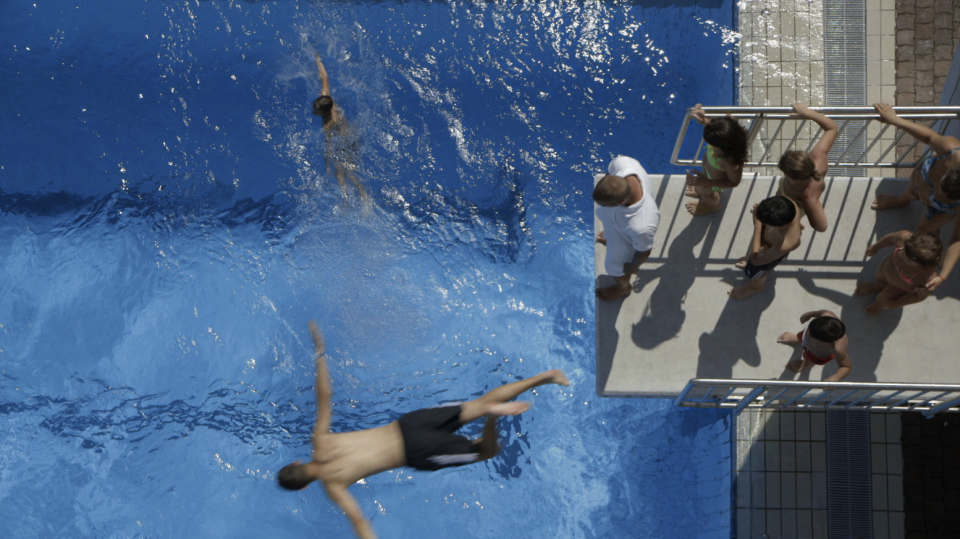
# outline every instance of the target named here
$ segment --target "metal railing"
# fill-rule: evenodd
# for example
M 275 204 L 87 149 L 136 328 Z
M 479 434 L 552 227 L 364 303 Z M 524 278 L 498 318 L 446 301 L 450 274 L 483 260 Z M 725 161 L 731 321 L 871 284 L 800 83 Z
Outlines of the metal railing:
M 869 383 L 841 382 L 819 382 L 778 380 L 692 379 L 675 401 L 676 406 L 733 409 L 737 414 L 745 408 L 784 410 L 862 410 L 880 412 L 894 412 L 917 411 L 928 417 L 940 412 L 950 411 L 955 412 L 960 411 L 960 385 L 931 384 Z
M 868 135 L 869 127 L 875 122 L 879 122 L 879 115 L 873 107 L 810 107 L 840 124 L 838 138 L 831 153 L 836 156 L 830 163 L 830 167 L 858 167 L 913 168 L 929 154 L 932 149 L 926 148 L 917 158 L 915 162 L 904 162 L 918 144 L 916 140 L 897 157 L 896 147 L 906 133 L 898 128 L 895 137 L 877 159 L 866 158 L 891 126 L 883 123 L 877 134 Z M 729 115 L 735 119 L 748 121 L 749 148 L 759 137 L 765 151 L 757 159 L 753 154 L 744 166 L 776 166 L 783 152 L 800 149 L 811 150 L 824 132 L 820 126 L 813 138 L 797 140 L 810 120 L 798 117 L 791 107 L 702 107 L 707 118 L 717 118 Z M 893 107 L 900 117 L 924 124 L 943 135 L 952 120 L 960 120 L 960 107 L 912 107 Z M 691 122 L 696 122 L 689 109 L 682 123 L 671 158 L 671 164 L 679 166 L 695 166 L 700 164 L 704 143 L 701 135 L 695 154 L 684 157 L 680 156 Z M 781 141 L 787 143 L 773 156 L 771 141 Z M 772 137 L 762 132 L 769 126 L 773 128 Z

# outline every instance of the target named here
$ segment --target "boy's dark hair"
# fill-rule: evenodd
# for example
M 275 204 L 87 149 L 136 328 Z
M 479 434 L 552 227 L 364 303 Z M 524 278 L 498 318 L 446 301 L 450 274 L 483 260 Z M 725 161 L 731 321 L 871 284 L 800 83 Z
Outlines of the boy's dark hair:
M 279 472 L 277 478 L 281 487 L 290 490 L 300 490 L 308 486 L 314 480 L 305 473 L 302 463 L 294 463 L 283 467 Z
M 721 150 L 726 158 L 731 162 L 738 165 L 742 165 L 746 162 L 748 153 L 748 136 L 746 130 L 734 119 L 729 117 L 713 118 L 704 128 L 704 140 L 709 144 Z
M 759 221 L 765 225 L 778 227 L 786 225 L 790 223 L 795 219 L 797 212 L 795 204 L 787 197 L 781 195 L 777 195 L 766 199 L 759 203 L 756 211 L 756 215 Z
M 333 107 L 334 102 L 331 96 L 323 95 L 314 100 L 313 105 L 313 113 L 317 115 L 322 115 L 330 113 Z
M 960 200 L 960 164 L 954 164 L 941 180 L 940 184 L 944 194 L 952 200 Z
M 845 326 L 842 321 L 837 318 L 830 316 L 820 316 L 815 318 L 809 323 L 808 328 L 809 334 L 817 340 L 828 343 L 832 343 L 842 338 L 845 334 Z
M 904 251 L 908 259 L 915 261 L 925 268 L 935 267 L 939 266 L 943 245 L 939 237 L 930 233 L 916 233 L 904 242 Z

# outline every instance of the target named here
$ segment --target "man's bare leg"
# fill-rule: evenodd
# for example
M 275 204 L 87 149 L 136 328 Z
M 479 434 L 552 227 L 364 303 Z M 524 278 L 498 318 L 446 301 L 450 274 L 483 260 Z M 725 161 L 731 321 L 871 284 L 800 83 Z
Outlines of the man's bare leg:
M 504 385 L 493 390 L 479 398 L 462 404 L 459 418 L 461 423 L 465 424 L 488 415 L 502 416 L 519 414 L 529 409 L 530 404 L 526 402 L 509 402 L 526 391 L 535 387 L 548 384 L 556 384 L 566 386 L 570 383 L 562 371 L 556 369 L 541 373 L 533 377 Z
M 628 274 L 614 278 L 617 284 L 596 289 L 596 295 L 602 300 L 609 301 L 630 294 L 632 290 L 632 287 L 630 283 L 630 278 L 632 274 Z

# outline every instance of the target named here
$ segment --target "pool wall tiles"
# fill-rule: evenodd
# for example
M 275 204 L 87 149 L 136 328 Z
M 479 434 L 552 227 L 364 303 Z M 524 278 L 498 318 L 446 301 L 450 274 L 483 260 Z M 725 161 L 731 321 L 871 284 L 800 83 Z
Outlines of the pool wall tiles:
M 791 539 L 828 538 L 826 420 L 823 412 L 779 412 L 746 410 L 737 417 L 735 433 L 737 454 L 735 479 L 736 519 L 737 537 L 741 539 L 763 537 Z M 880 539 L 903 537 L 902 467 L 900 453 L 899 415 L 872 414 L 870 418 L 871 434 L 872 481 L 874 537 Z
M 795 102 L 802 102 L 814 107 L 827 105 L 827 72 L 830 68 L 824 45 L 824 0 L 789 0 L 778 2 L 759 0 L 740 1 L 739 30 L 742 36 L 740 47 L 740 106 L 788 106 Z M 866 104 L 882 101 L 894 103 L 896 98 L 896 4 L 894 0 L 862 0 L 865 4 L 866 76 Z M 866 158 L 876 158 L 893 141 L 893 133 L 886 133 L 880 144 L 873 148 Z M 784 131 L 772 145 L 771 154 L 778 155 L 792 136 Z M 760 167 L 750 171 L 772 175 L 779 174 L 774 167 Z M 810 139 L 816 132 L 815 126 L 807 125 L 800 137 Z M 759 140 L 750 151 L 752 155 L 761 155 L 765 148 Z M 884 169 L 868 168 L 865 173 L 871 176 L 884 176 Z M 868 134 L 877 135 L 880 126 L 870 126 Z

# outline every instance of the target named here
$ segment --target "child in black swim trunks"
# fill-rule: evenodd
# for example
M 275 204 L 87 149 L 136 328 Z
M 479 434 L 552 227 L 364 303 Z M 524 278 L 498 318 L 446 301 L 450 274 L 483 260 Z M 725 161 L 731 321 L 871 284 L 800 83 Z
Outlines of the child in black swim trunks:
M 476 399 L 458 405 L 424 409 L 406 414 L 398 420 L 376 428 L 334 433 L 330 432 L 332 409 L 330 402 L 332 391 L 326 364 L 324 339 L 312 321 L 310 327 L 317 352 L 316 365 L 317 420 L 313 432 L 313 453 L 310 462 L 297 461 L 282 468 L 278 474 L 278 481 L 285 489 L 298 490 L 305 488 L 314 481 L 320 481 L 333 502 L 339 506 L 350 520 L 357 536 L 363 539 L 375 539 L 376 535 L 356 499 L 346 489 L 360 479 L 391 469 L 408 466 L 423 470 L 433 470 L 477 462 L 495 457 L 499 453 L 497 417 L 524 413 L 531 404 L 512 400 L 527 390 L 547 384 L 570 385 L 562 371 L 553 370 L 501 386 Z M 487 419 L 482 437 L 475 441 L 453 434 L 461 425 L 483 418 Z
M 802 227 L 800 220 L 801 216 L 796 203 L 788 197 L 779 195 L 768 198 L 753 207 L 754 232 L 751 243 L 750 255 L 741 258 L 735 266 L 743 270 L 750 281 L 729 291 L 729 296 L 734 299 L 744 299 L 762 290 L 768 273 L 783 261 L 789 253 L 799 247 Z

